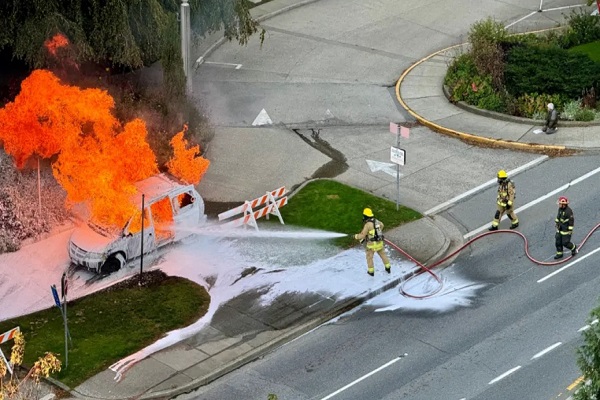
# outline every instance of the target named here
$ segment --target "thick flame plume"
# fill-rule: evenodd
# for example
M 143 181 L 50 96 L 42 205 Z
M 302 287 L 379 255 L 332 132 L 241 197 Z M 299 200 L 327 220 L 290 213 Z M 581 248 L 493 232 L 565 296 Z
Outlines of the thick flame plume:
M 174 152 L 174 157 L 167 163 L 167 167 L 170 173 L 188 183 L 194 184 L 198 184 L 210 165 L 210 161 L 200 156 L 200 147 L 197 145 L 187 149 L 188 143 L 183 137 L 188 128 L 185 124 L 183 130 L 175 135 L 170 142 Z

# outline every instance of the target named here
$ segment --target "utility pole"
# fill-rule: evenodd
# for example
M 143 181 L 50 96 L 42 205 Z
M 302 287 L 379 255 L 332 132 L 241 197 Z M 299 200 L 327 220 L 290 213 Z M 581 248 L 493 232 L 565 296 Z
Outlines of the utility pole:
M 191 56 L 190 52 L 191 34 L 190 11 L 190 6 L 187 0 L 182 0 L 180 9 L 181 13 L 181 40 L 183 64 L 184 73 L 186 78 L 186 91 L 188 95 L 192 94 L 193 90 L 191 72 Z

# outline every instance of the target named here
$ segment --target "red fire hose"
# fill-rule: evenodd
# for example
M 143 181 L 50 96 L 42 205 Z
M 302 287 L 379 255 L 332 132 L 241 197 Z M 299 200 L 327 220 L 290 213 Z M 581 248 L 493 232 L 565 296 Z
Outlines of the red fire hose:
M 443 283 L 439 276 L 432 271 L 432 269 L 448 260 L 474 242 L 486 236 L 494 234 L 512 234 L 517 235 L 523 239 L 524 243 L 525 254 L 529 260 L 538 265 L 545 266 L 554 266 L 570 260 L 573 256 L 550 262 L 539 261 L 532 257 L 529 252 L 528 241 L 525 235 L 519 231 L 511 230 L 497 230 L 483 233 L 469 240 L 456 250 L 428 267 L 418 261 L 411 256 L 395 244 L 388 240 L 384 239 L 386 243 L 401 253 L 420 267 L 421 271 L 418 271 L 402 283 L 400 287 L 400 291 L 404 296 L 419 299 L 424 299 L 432 296 L 440 292 L 443 288 Z M 430 274 L 439 284 L 437 288 L 428 294 L 422 295 L 414 295 L 409 293 L 404 290 L 404 285 L 412 279 L 426 272 Z M 591 235 L 600 227 L 600 222 L 592 228 L 577 247 L 578 251 L 582 248 Z

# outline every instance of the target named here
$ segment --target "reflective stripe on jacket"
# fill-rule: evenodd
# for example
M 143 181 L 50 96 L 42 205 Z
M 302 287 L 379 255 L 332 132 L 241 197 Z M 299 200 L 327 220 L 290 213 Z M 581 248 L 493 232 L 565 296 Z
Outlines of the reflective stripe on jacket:
M 568 205 L 564 208 L 559 208 L 557 216 L 555 220 L 557 232 L 558 232 L 562 235 L 570 235 L 573 233 L 574 223 L 574 216 L 572 211 Z

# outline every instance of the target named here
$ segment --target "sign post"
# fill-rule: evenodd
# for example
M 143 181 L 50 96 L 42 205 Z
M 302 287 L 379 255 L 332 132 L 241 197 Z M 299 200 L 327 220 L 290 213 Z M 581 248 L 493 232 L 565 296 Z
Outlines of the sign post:
M 63 319 L 64 329 L 65 355 L 65 368 L 69 367 L 68 366 L 68 346 L 70 341 L 72 342 L 70 333 L 68 328 L 67 313 L 67 301 L 68 283 L 66 273 L 63 273 L 61 280 L 61 291 L 62 303 L 57 290 L 56 285 L 51 285 L 51 289 L 54 300 L 56 306 L 60 311 Z
M 391 146 L 390 161 L 397 164 L 396 171 L 397 195 L 396 206 L 396 210 L 399 211 L 400 189 L 400 165 L 404 166 L 405 164 L 406 153 L 405 150 L 399 148 L 400 144 L 400 136 L 407 138 L 409 137 L 409 129 L 392 122 L 390 124 L 390 132 L 396 135 L 397 140 L 396 147 Z

